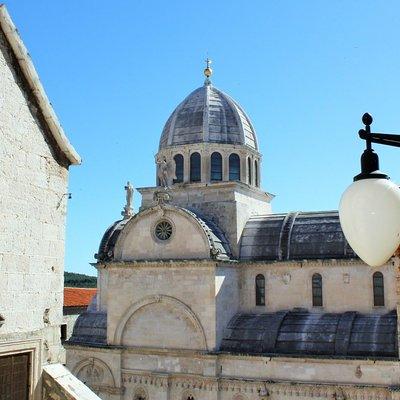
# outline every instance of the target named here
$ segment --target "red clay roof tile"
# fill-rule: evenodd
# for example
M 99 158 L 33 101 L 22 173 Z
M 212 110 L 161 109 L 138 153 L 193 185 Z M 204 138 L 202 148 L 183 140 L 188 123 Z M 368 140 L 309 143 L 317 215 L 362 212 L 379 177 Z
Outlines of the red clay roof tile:
M 90 303 L 94 295 L 96 294 L 97 290 L 96 288 L 82 288 L 68 287 L 64 289 L 64 307 L 71 307 L 88 306 Z

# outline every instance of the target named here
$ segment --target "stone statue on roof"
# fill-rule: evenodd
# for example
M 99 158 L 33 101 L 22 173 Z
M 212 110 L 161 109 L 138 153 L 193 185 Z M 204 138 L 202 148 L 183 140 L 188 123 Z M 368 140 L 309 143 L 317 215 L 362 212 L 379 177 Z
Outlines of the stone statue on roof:
M 156 155 L 155 160 L 157 167 L 158 186 L 162 186 L 166 189 L 172 185 L 174 179 L 176 179 L 175 173 L 174 162 L 172 161 L 167 161 L 167 158 L 164 156 L 160 157 Z
M 133 197 L 134 189 L 129 180 L 124 188 L 126 192 L 126 204 L 121 214 L 124 218 L 125 219 L 127 219 L 133 216 L 133 207 L 132 209 L 133 201 Z

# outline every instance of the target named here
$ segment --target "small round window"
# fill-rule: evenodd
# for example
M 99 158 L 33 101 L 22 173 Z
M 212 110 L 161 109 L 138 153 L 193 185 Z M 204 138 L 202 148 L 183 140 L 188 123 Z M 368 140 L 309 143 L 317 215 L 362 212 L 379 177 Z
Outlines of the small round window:
M 169 222 L 164 220 L 158 223 L 155 228 L 155 236 L 160 240 L 164 240 L 162 241 L 168 240 L 171 236 L 173 231 L 173 227 L 172 226 Z

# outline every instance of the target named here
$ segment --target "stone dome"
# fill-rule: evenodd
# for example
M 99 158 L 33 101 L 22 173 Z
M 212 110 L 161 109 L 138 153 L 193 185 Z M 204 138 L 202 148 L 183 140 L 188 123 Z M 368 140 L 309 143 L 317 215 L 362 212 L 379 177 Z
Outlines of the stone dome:
M 213 86 L 207 81 L 203 86 L 195 90 L 185 98 L 181 104 L 176 108 L 167 121 L 165 125 L 161 136 L 159 148 L 160 150 L 170 146 L 204 142 L 230 144 L 244 145 L 258 151 L 257 139 L 255 131 L 249 118 L 240 106 L 229 96 Z

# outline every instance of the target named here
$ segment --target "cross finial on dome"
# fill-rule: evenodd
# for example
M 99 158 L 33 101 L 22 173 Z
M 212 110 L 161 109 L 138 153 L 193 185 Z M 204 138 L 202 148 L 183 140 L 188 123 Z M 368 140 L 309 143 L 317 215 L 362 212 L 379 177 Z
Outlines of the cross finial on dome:
M 206 77 L 205 81 L 205 85 L 210 85 L 211 83 L 210 76 L 211 76 L 213 71 L 212 70 L 210 67 L 210 64 L 213 62 L 207 57 L 206 61 L 205 59 L 206 64 L 206 68 L 204 70 L 204 74 Z

